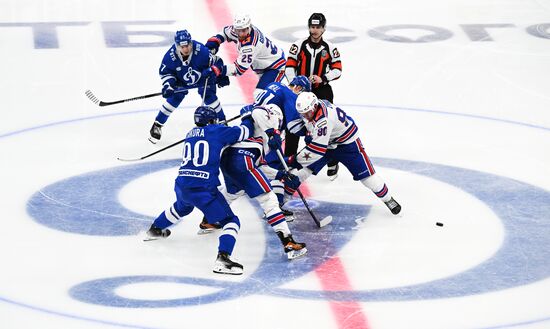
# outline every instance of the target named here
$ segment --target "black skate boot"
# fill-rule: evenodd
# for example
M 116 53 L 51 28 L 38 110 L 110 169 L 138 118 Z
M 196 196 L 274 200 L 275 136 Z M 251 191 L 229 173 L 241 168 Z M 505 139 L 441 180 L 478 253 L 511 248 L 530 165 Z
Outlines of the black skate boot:
M 299 243 L 294 240 L 291 234 L 286 237 L 285 238 L 283 232 L 279 231 L 278 230 L 277 234 L 283 245 L 286 254 L 288 259 L 291 260 L 302 256 L 307 253 L 306 243 Z
M 239 275 L 243 274 L 243 266 L 240 264 L 231 260 L 229 254 L 223 252 L 219 252 L 217 257 L 213 271 L 214 273 L 227 274 L 235 275 Z
M 147 237 L 143 240 L 145 241 L 149 241 L 156 240 L 162 238 L 166 238 L 170 236 L 171 232 L 168 228 L 163 230 L 159 228 L 156 227 L 152 224 L 150 228 L 146 233 Z
M 291 211 L 287 209 L 283 208 L 284 207 L 280 205 L 280 209 L 283 214 L 285 217 L 286 222 L 293 222 L 295 219 L 294 213 Z
M 392 214 L 396 215 L 400 213 L 401 209 L 401 207 L 399 203 L 393 199 L 393 196 L 389 201 L 385 202 L 386 205 L 392 213 Z
M 338 162 L 334 161 L 332 161 L 327 164 L 328 168 L 327 173 L 328 178 L 332 181 L 336 179 L 338 175 L 339 166 Z
M 217 224 L 219 223 L 210 224 L 204 216 L 200 224 L 199 225 L 199 230 L 197 233 L 198 235 L 202 235 L 211 233 L 221 228 L 221 225 Z
M 157 121 L 155 121 L 150 130 L 150 134 L 149 141 L 154 144 L 155 144 L 160 140 L 162 133 L 162 127 L 164 126 Z

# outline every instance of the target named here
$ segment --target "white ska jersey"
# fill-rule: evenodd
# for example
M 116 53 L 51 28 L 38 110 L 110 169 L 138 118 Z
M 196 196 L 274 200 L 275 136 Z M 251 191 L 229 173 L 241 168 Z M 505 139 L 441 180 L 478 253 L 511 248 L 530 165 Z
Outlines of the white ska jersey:
M 249 36 L 244 40 L 240 41 L 232 26 L 225 26 L 221 35 L 226 41 L 236 42 L 237 46 L 238 54 L 236 61 L 232 64 L 227 64 L 227 75 L 242 75 L 249 67 L 259 74 L 263 73 L 266 69 L 284 69 L 286 62 L 283 50 L 277 46 L 258 29 L 253 25 L 251 25 L 251 31 Z
M 240 148 L 255 148 L 261 151 L 264 155 L 269 152 L 269 148 L 267 142 L 269 138 L 265 132 L 266 130 L 271 129 L 279 130 L 281 126 L 283 116 L 281 110 L 276 105 L 270 104 L 266 106 L 256 106 L 252 112 L 252 118 L 254 122 L 254 131 L 253 136 L 245 140 L 232 145 L 231 147 Z
M 348 116 L 344 111 L 325 100 L 319 100 L 319 104 L 312 120 L 310 121 L 305 120 L 308 134 L 312 136 L 312 141 L 301 151 L 297 154 L 296 159 L 303 167 L 305 167 L 314 163 L 323 157 L 328 149 L 335 149 L 339 145 L 352 143 L 359 137 L 357 133 L 358 130 L 352 118 Z

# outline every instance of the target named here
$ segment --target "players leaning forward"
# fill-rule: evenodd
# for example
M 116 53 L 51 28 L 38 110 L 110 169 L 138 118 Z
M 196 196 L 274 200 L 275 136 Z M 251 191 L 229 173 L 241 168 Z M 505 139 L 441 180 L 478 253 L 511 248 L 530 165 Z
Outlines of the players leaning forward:
M 204 96 L 204 105 L 214 109 L 219 120 L 225 120 L 225 116 L 219 100 L 216 94 L 216 85 L 222 87 L 229 84 L 229 80 L 225 73 L 225 67 L 222 59 L 210 53 L 204 45 L 192 39 L 190 33 L 186 30 L 176 31 L 173 44 L 164 55 L 159 71 L 162 83 L 162 96 L 166 99 L 156 117 L 153 125 L 150 130 L 150 141 L 154 143 L 158 142 L 162 134 L 162 128 L 172 113 L 181 103 L 188 93 L 187 89 L 198 88 L 199 95 Z
M 278 47 L 255 26 L 251 24 L 251 20 L 249 15 L 243 15 L 239 14 L 234 17 L 233 25 L 224 27 L 221 33 L 209 38 L 205 45 L 215 54 L 218 50 L 221 43 L 226 42 L 234 42 L 237 44 L 238 56 L 234 63 L 227 65 L 227 76 L 241 76 L 250 68 L 260 77 L 254 92 L 254 96 L 263 89 L 270 83 L 274 81 L 281 81 L 284 76 L 284 71 L 286 63 L 285 55 L 282 48 Z
M 288 259 L 293 259 L 305 255 L 307 251 L 305 243 L 299 243 L 294 240 L 284 215 L 279 206 L 278 199 L 274 192 L 270 181 L 278 182 L 281 178 L 288 181 L 292 180 L 297 181 L 297 177 L 290 175 L 277 175 L 277 170 L 271 170 L 265 173 L 261 168 L 269 168 L 265 165 L 259 166 L 266 153 L 280 148 L 282 142 L 279 132 L 282 121 L 282 113 L 278 106 L 271 104 L 266 106 L 247 106 L 240 112 L 244 116 L 251 115 L 254 122 L 254 136 L 245 140 L 229 146 L 223 153 L 220 168 L 224 177 L 225 187 L 222 192 L 230 204 L 245 193 L 259 203 L 263 210 L 265 219 L 277 235 L 281 242 Z
M 206 218 L 212 223 L 219 223 L 223 231 L 219 237 L 218 254 L 213 271 L 217 273 L 228 274 L 242 274 L 244 266 L 233 261 L 230 257 L 234 248 L 240 227 L 240 220 L 232 211 L 224 197 L 217 188 L 220 184 L 219 178 L 220 156 L 222 151 L 226 146 L 248 138 L 255 127 L 250 119 L 243 120 L 241 126 L 228 127 L 217 123 L 217 113 L 212 109 L 202 105 L 195 111 L 194 118 L 196 126 L 187 133 L 183 147 L 183 154 L 178 176 L 175 181 L 176 202 L 168 209 L 160 214 L 154 221 L 147 234 L 151 239 L 168 237 L 171 233 L 167 228 L 178 222 L 185 216 L 191 213 L 195 207 L 202 211 Z
M 289 165 L 295 169 L 291 171 L 303 182 L 312 174 L 317 174 L 330 160 L 337 160 L 347 168 L 353 176 L 354 180 L 359 181 L 372 191 L 380 200 L 384 202 L 391 212 L 396 215 L 401 211 L 401 207 L 390 194 L 387 186 L 376 172 L 363 146 L 358 134 L 358 129 L 353 119 L 340 108 L 325 100 L 319 100 L 312 92 L 304 92 L 298 95 L 296 102 L 296 109 L 305 120 L 308 133 L 306 140 L 306 147 L 295 156 L 289 158 Z M 294 187 L 285 186 L 285 198 L 291 197 L 295 191 Z

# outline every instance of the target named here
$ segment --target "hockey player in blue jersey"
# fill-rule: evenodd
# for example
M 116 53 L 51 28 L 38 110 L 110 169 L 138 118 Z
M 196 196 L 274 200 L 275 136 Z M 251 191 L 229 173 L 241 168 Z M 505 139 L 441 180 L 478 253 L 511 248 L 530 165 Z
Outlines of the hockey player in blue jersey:
M 167 228 L 178 222 L 196 207 L 200 210 L 211 223 L 220 223 L 222 230 L 219 240 L 218 254 L 213 271 L 217 273 L 238 275 L 243 273 L 243 266 L 230 259 L 240 227 L 240 220 L 232 211 L 224 197 L 217 188 L 220 184 L 219 177 L 220 159 L 223 148 L 234 143 L 241 141 L 249 137 L 254 128 L 253 123 L 249 116 L 243 119 L 241 126 L 229 127 L 217 124 L 217 113 L 209 107 L 201 106 L 195 110 L 194 119 L 196 126 L 187 133 L 183 147 L 182 163 L 179 169 L 179 174 L 175 181 L 176 202 L 156 218 L 147 232 L 149 239 L 166 238 L 172 232 Z
M 216 83 L 220 88 L 229 84 L 229 79 L 226 75 L 225 66 L 221 58 L 212 55 L 204 45 L 192 39 L 190 33 L 186 30 L 176 31 L 174 39 L 175 43 L 170 48 L 163 57 L 159 72 L 162 83 L 162 95 L 166 100 L 159 111 L 151 128 L 149 140 L 153 143 L 158 142 L 162 134 L 162 128 L 172 113 L 181 103 L 188 93 L 186 89 L 198 88 L 198 92 L 202 97 L 207 78 L 208 82 L 204 97 L 204 104 L 216 111 L 219 120 L 225 119 L 223 110 L 216 94 Z
M 389 209 L 396 216 L 401 210 L 401 205 L 392 197 L 386 184 L 375 170 L 364 148 L 358 133 L 358 128 L 353 119 L 340 108 L 325 100 L 319 100 L 312 92 L 303 92 L 296 99 L 296 109 L 307 123 L 306 128 L 308 132 L 306 139 L 306 147 L 296 155 L 289 158 L 289 166 L 295 168 L 291 172 L 299 178 L 300 182 L 304 182 L 311 174 L 316 174 L 331 160 L 337 160 L 345 166 L 353 176 L 354 180 L 359 181 L 373 192 Z M 296 186 L 285 186 L 286 199 L 290 198 L 296 190 Z
M 287 86 L 279 82 L 274 82 L 269 84 L 266 89 L 257 94 L 255 99 L 254 106 L 265 106 L 269 104 L 277 105 L 283 111 L 283 120 L 280 131 L 285 130 L 285 135 L 291 134 L 299 136 L 304 136 L 306 132 L 305 122 L 296 109 L 296 103 L 297 95 L 305 91 L 311 92 L 311 83 L 307 77 L 299 75 L 293 78 Z M 288 216 L 292 216 L 292 212 L 283 207 L 283 187 L 275 182 L 273 182 L 273 186 L 276 192 L 282 211 Z M 275 152 L 271 152 L 266 155 L 265 160 L 268 165 L 277 169 L 283 169 Z M 290 156 L 295 153 L 287 153 L 287 147 L 285 144 L 285 155 Z M 297 146 L 289 149 L 297 150 Z M 298 137 L 294 141 L 299 142 Z
M 279 149 L 281 145 L 281 139 L 278 133 L 282 120 L 282 113 L 278 106 L 271 104 L 264 106 L 245 106 L 240 114 L 251 113 L 254 123 L 254 136 L 230 146 L 224 151 L 221 160 L 221 169 L 225 183 L 225 188 L 221 190 L 229 204 L 246 193 L 248 197 L 257 200 L 263 210 L 265 219 L 275 232 L 280 240 L 288 259 L 294 259 L 307 253 L 306 244 L 295 241 L 287 224 L 285 216 L 279 207 L 279 203 L 270 183 L 270 179 L 259 167 L 261 160 L 266 152 Z M 298 179 L 290 174 L 285 174 L 278 177 L 287 180 Z
M 274 82 L 267 85 L 265 89 L 256 95 L 254 105 L 264 106 L 268 104 L 276 104 L 283 112 L 283 121 L 281 129 L 286 129 L 287 132 L 303 136 L 305 133 L 305 124 L 302 118 L 296 109 L 296 100 L 298 94 L 304 91 L 311 91 L 311 84 L 308 78 L 304 76 L 297 76 L 290 82 L 288 87 L 279 82 Z
M 241 76 L 250 68 L 259 76 L 259 80 L 254 91 L 254 95 L 261 91 L 270 83 L 275 81 L 279 82 L 283 79 L 286 65 L 286 60 L 284 52 L 281 48 L 277 46 L 256 27 L 252 24 L 249 15 L 245 14 L 238 14 L 235 17 L 232 25 L 224 27 L 220 33 L 208 39 L 205 45 L 210 49 L 212 53 L 216 54 L 221 43 L 226 42 L 235 42 L 237 45 L 238 54 L 235 62 L 227 65 L 227 76 Z

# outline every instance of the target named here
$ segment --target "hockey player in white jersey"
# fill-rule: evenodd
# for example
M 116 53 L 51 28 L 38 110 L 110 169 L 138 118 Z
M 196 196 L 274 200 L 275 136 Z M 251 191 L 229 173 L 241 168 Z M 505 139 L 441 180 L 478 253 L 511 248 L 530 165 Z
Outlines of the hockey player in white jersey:
M 229 204 L 246 193 L 251 198 L 257 200 L 263 210 L 265 219 L 280 239 L 288 259 L 294 259 L 307 254 L 306 243 L 295 242 L 284 215 L 279 207 L 279 202 L 269 181 L 283 179 L 292 184 L 291 181 L 297 182 L 297 177 L 290 174 L 278 174 L 277 170 L 273 169 L 269 172 L 264 172 L 259 168 L 261 160 L 267 152 L 280 148 L 282 142 L 279 131 L 283 118 L 282 110 L 276 105 L 270 104 L 265 106 L 245 106 L 241 112 L 243 118 L 251 114 L 254 124 L 254 136 L 230 146 L 223 152 L 220 164 L 226 187 L 220 190 Z M 267 168 L 269 166 L 260 166 Z
M 235 16 L 234 20 L 232 25 L 224 27 L 221 33 L 209 38 L 205 45 L 210 49 L 213 54 L 216 54 L 221 43 L 226 42 L 234 42 L 237 44 L 238 56 L 234 63 L 227 65 L 227 76 L 239 76 L 243 74 L 250 68 L 259 75 L 259 79 L 254 92 L 254 96 L 266 87 L 270 83 L 275 81 L 279 82 L 283 79 L 285 72 L 286 59 L 283 49 L 277 46 L 255 26 L 251 24 L 251 20 L 248 14 L 240 14 Z
M 337 160 L 345 166 L 353 176 L 354 180 L 359 181 L 372 191 L 383 202 L 395 216 L 401 211 L 401 207 L 390 194 L 387 186 L 376 172 L 363 146 L 358 134 L 358 129 L 353 119 L 340 108 L 325 100 L 319 100 L 312 92 L 304 92 L 298 95 L 296 102 L 296 109 L 304 119 L 308 133 L 306 140 L 306 147 L 295 156 L 290 157 L 288 161 L 290 166 L 294 168 L 291 172 L 299 178 L 300 182 L 304 182 L 311 174 L 316 174 L 331 160 Z M 285 186 L 285 199 L 291 197 L 295 191 L 294 187 Z

